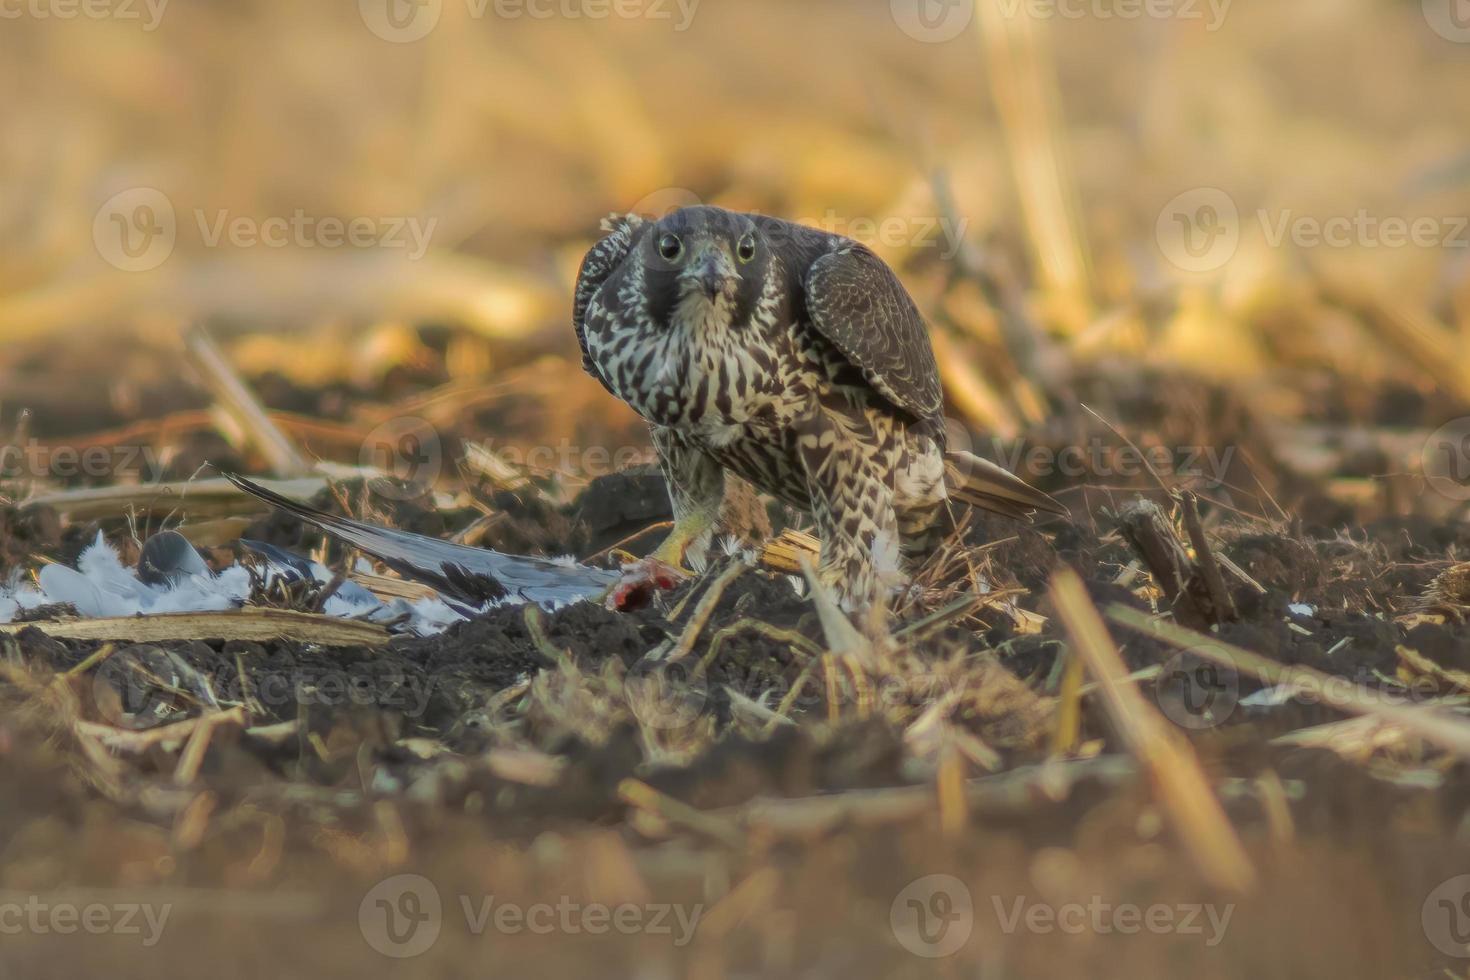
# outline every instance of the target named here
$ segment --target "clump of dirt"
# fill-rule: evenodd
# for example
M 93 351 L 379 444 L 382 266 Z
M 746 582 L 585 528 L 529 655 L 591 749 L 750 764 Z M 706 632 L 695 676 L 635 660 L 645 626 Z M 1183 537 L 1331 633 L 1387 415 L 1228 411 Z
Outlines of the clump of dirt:
M 59 547 L 65 531 L 55 510 L 45 506 L 25 508 L 12 504 L 0 505 L 0 568 L 14 569 L 23 567 L 37 555 L 54 553 Z
M 650 647 L 659 634 L 649 625 L 588 602 L 539 615 L 546 646 L 538 645 L 527 623 L 527 606 L 503 605 L 470 620 L 453 625 L 441 635 L 395 640 L 392 651 L 443 679 L 478 684 L 491 691 L 507 687 L 531 673 L 555 663 L 546 653 L 546 647 L 562 652 L 579 662 L 595 666 L 612 657 L 629 664 Z
M 784 726 L 762 740 L 736 736 L 722 740 L 704 756 L 698 768 L 668 767 L 653 771 L 646 780 L 656 789 L 702 810 L 737 805 L 758 797 L 803 797 L 818 793 L 892 785 L 902 781 L 903 744 L 889 727 L 872 722 L 846 724 L 819 741 L 799 728 Z
M 672 512 L 667 487 L 656 467 L 644 466 L 596 478 L 569 509 L 570 516 L 585 530 L 587 552 L 600 552 L 636 535 L 649 526 L 672 519 Z M 656 541 L 656 536 L 649 536 L 652 540 L 644 542 L 645 548 Z

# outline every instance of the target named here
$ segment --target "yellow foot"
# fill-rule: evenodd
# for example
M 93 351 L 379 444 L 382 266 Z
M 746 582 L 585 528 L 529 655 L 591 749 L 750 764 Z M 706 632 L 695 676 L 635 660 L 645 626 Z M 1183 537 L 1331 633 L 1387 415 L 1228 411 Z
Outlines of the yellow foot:
M 607 595 L 606 603 L 609 608 L 619 610 L 633 609 L 646 605 L 654 592 L 674 589 L 695 573 L 685 568 L 684 559 L 690 545 L 701 538 L 713 523 L 714 517 L 695 513 L 677 521 L 667 537 L 649 557 L 624 565 L 621 578 Z
M 676 522 L 668 535 L 655 551 L 650 555 L 651 559 L 687 572 L 685 560 L 689 547 L 704 537 L 716 520 L 715 514 L 688 514 Z

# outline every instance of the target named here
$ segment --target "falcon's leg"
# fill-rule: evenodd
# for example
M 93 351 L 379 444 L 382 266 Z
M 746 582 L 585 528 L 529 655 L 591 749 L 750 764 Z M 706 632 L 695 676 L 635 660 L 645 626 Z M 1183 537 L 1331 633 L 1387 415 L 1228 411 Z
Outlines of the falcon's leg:
M 690 445 L 669 429 L 653 426 L 651 432 L 669 490 L 674 516 L 674 526 L 660 546 L 648 557 L 624 566 L 621 579 L 607 595 L 609 608 L 623 610 L 643 606 L 654 591 L 672 589 L 689 574 L 684 564 L 686 560 L 698 570 L 703 570 L 724 495 L 724 471 L 713 459 Z
M 844 608 L 852 609 L 871 603 L 887 580 L 898 573 L 899 537 L 891 473 L 885 473 L 872 449 L 875 444 L 870 425 L 847 416 L 818 412 L 816 420 L 802 426 L 796 444 L 805 471 L 812 510 L 821 541 L 818 579 L 836 594 Z
M 704 568 L 725 493 L 725 476 L 723 468 L 704 452 L 690 445 L 676 433 L 666 428 L 653 426 L 651 433 L 669 489 L 675 525 L 651 558 L 681 569 L 686 559 L 697 570 Z

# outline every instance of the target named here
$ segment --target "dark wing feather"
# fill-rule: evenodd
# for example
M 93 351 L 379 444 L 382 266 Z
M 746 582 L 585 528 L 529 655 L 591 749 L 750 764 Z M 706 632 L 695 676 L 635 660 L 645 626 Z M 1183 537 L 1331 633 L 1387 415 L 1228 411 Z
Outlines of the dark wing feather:
M 585 338 L 585 319 L 589 306 L 599 290 L 630 253 L 638 231 L 644 220 L 636 215 L 614 216 L 603 223 L 609 233 L 592 247 L 584 258 L 579 271 L 574 296 L 573 322 L 582 354 L 584 370 L 596 378 L 611 392 L 611 388 L 591 360 Z
M 528 556 L 519 556 L 471 547 L 334 515 L 286 498 L 233 473 L 223 474 L 241 490 L 324 531 L 379 559 L 406 578 L 430 584 L 446 596 L 475 604 L 509 594 L 537 603 L 561 604 L 602 595 L 619 577 L 616 572 Z
M 921 419 L 937 415 L 943 405 L 939 374 L 926 327 L 920 313 L 893 271 L 865 246 L 847 242 L 837 250 L 820 257 L 810 266 L 805 285 L 806 304 L 813 324 L 891 403 Z

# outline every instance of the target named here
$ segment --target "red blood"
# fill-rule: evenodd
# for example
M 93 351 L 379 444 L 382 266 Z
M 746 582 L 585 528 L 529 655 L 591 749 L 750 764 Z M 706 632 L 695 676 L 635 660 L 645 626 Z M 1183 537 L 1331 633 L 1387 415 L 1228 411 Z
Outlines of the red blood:
M 609 594 L 607 601 L 608 608 L 618 611 L 628 611 L 642 608 L 649 604 L 655 592 L 674 590 L 686 576 L 676 568 L 656 559 L 647 558 L 624 566 L 622 578 Z

